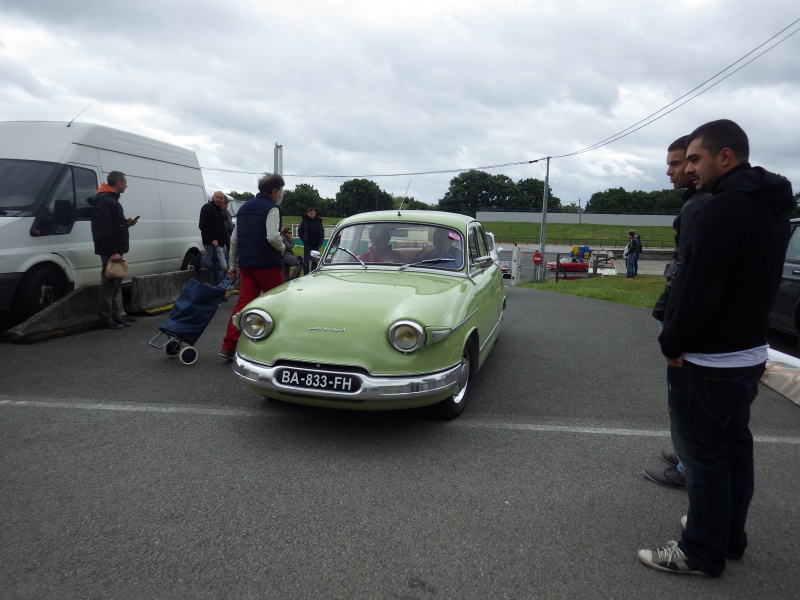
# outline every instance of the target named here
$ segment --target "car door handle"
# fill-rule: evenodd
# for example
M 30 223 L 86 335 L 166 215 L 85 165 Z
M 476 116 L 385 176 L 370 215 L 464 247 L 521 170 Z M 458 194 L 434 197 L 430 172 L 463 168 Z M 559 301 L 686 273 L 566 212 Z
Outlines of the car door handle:
M 800 269 L 795 269 L 797 270 L 793 270 L 792 273 L 794 275 L 800 275 Z

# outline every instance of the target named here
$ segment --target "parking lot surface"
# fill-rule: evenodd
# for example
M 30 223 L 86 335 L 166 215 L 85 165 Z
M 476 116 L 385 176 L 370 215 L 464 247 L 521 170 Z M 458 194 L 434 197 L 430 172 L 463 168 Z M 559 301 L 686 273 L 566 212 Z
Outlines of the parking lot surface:
M 794 475 L 800 450 L 800 407 L 763 386 L 753 406 L 752 428 L 756 439 L 756 491 L 748 526 L 750 545 L 743 561 L 731 563 L 720 579 L 672 576 L 647 569 L 636 560 L 636 550 L 677 538 L 686 508 L 685 492 L 656 486 L 643 478 L 641 468 L 661 466 L 660 449 L 670 447 L 663 362 L 656 341 L 657 327 L 648 310 L 531 289 L 507 288 L 508 306 L 501 338 L 474 382 L 470 402 L 461 418 L 442 423 L 429 410 L 377 413 L 320 410 L 268 401 L 244 389 L 217 353 L 232 303 L 224 304 L 198 344 L 200 359 L 187 367 L 146 344 L 165 317 L 144 317 L 128 330 L 91 332 L 34 345 L 0 344 L 0 412 L 4 430 L 0 445 L 0 596 L 4 598 L 457 598 L 796 598 L 800 589 L 797 546 L 800 486 Z

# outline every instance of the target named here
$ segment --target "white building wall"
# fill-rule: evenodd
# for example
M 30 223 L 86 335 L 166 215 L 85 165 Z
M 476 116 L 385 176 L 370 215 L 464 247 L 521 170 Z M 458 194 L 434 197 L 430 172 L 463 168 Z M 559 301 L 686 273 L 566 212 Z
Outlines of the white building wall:
M 547 223 L 585 224 L 602 225 L 614 225 L 635 227 L 652 226 L 672 226 L 676 215 L 615 214 L 595 213 L 568 213 L 555 212 L 547 214 Z M 542 212 L 522 212 L 486 211 L 478 211 L 476 218 L 482 222 L 498 221 L 505 222 L 542 223 Z

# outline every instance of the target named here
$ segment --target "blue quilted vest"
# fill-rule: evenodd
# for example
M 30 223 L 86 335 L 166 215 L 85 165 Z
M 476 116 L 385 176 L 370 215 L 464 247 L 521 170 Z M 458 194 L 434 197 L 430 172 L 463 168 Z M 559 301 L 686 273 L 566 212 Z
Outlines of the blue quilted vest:
M 236 232 L 238 252 L 238 267 L 243 268 L 255 268 L 259 269 L 276 267 L 283 268 L 283 254 L 270 245 L 266 237 L 266 224 L 268 212 L 278 207 L 273 201 L 260 192 L 256 197 L 244 203 L 242 207 L 237 211 L 236 220 Z

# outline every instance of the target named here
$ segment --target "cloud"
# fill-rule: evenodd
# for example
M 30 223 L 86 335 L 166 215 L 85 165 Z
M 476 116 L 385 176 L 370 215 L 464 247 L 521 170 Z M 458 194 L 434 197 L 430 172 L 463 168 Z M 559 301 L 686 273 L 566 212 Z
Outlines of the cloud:
M 0 119 L 69 120 L 92 103 L 79 120 L 98 122 L 184 145 L 197 151 L 208 187 L 252 191 L 256 173 L 271 169 L 275 142 L 284 145 L 284 172 L 294 175 L 360 175 L 448 170 L 556 157 L 584 149 L 637 123 L 742 57 L 796 19 L 794 4 L 786 0 L 763 0 L 758 9 L 742 12 L 719 0 L 677 0 L 671 4 L 645 6 L 635 0 L 619 0 L 612 5 L 581 0 L 542 1 L 488 0 L 382 2 L 307 0 L 266 4 L 248 0 L 155 2 L 151 0 L 13 3 L 0 1 Z M 586 201 L 592 193 L 614 187 L 649 190 L 668 188 L 663 165 L 667 144 L 705 121 L 725 117 L 738 121 L 750 135 L 754 161 L 799 181 L 797 121 L 800 102 L 800 37 L 792 37 L 711 90 L 651 124 L 603 148 L 575 156 L 551 159 L 550 186 L 563 202 Z M 389 193 L 402 193 L 411 179 L 410 192 L 419 200 L 436 203 L 456 173 L 374 178 Z M 326 197 L 334 197 L 343 178 L 287 177 L 288 186 L 310 182 Z M 516 179 L 545 176 L 540 163 L 491 170 Z

